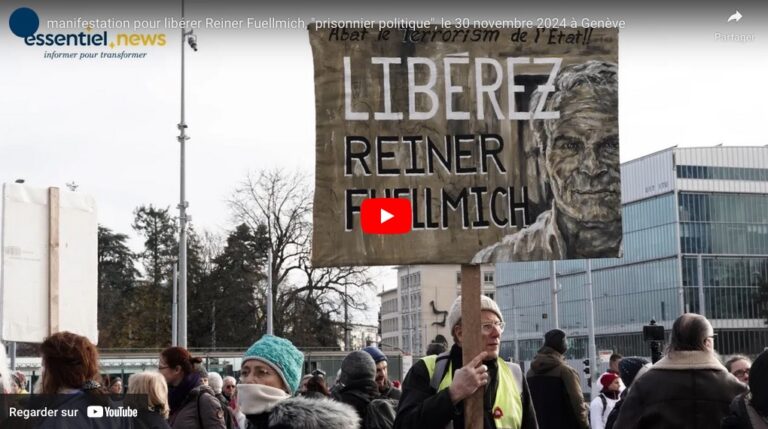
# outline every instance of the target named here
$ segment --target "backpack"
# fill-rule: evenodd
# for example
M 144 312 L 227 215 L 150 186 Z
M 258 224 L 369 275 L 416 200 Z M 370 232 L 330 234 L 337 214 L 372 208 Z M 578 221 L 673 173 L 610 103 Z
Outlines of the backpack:
M 603 393 L 600 393 L 598 397 L 600 398 L 603 406 L 601 414 L 601 418 L 605 417 L 605 415 L 607 408 L 607 400 Z M 589 407 L 588 414 L 588 421 L 591 422 L 591 407 Z M 609 420 L 610 418 L 611 413 L 609 414 Z M 606 424 L 606 429 L 607 429 L 608 426 Z M 614 410 L 616 409 L 615 407 Z
M 363 422 L 363 429 L 391 429 L 394 427 L 394 423 L 398 401 L 393 399 L 378 398 L 369 402 L 366 409 L 366 415 Z
M 362 420 L 361 429 L 392 429 L 394 426 L 394 422 L 398 405 L 398 400 L 380 397 L 378 398 L 370 399 L 366 396 L 356 391 L 351 391 L 344 392 L 367 403 L 365 410 L 365 416 Z
M 603 407 L 601 414 L 601 417 L 604 417 L 607 409 L 607 400 L 605 396 L 601 393 L 599 396 L 601 400 Z

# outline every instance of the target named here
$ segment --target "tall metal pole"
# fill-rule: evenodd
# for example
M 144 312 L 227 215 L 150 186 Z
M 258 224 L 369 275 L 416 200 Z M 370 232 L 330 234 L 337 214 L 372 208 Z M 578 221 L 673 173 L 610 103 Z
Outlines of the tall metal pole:
M 348 308 L 347 286 L 345 283 L 344 288 L 344 318 L 345 340 L 345 351 L 350 351 L 350 331 L 349 327 Z
M 592 393 L 591 398 L 595 397 L 597 390 L 597 384 L 595 380 L 597 368 L 597 364 L 596 360 L 597 356 L 596 350 L 594 312 L 593 285 L 591 267 L 591 260 L 587 258 L 587 285 L 589 309 L 588 352 L 590 367 L 590 371 L 589 376 L 591 380 Z
M 514 295 L 514 289 L 513 292 L 513 299 L 512 318 L 513 326 L 514 354 L 515 363 L 520 363 L 519 356 L 519 350 L 518 327 L 518 323 L 517 304 Z
M 267 301 L 267 334 L 274 335 L 273 324 L 273 294 L 272 290 L 273 286 L 272 261 L 272 254 L 271 243 L 268 250 L 268 268 L 267 266 L 268 274 Z
M 178 346 L 178 326 L 179 328 L 178 319 L 178 265 L 174 265 L 173 270 L 173 287 L 172 310 L 172 346 Z
M 559 328 L 558 301 L 557 295 L 559 291 L 558 288 L 556 270 L 556 263 L 553 259 L 551 262 L 551 309 L 553 320 L 554 328 Z
M 185 109 L 185 38 L 188 34 L 182 25 L 181 32 L 181 77 L 180 122 L 178 126 L 180 133 L 178 140 L 180 144 L 180 201 L 178 207 L 180 212 L 179 219 L 179 301 L 178 319 L 179 321 L 178 344 L 181 347 L 187 347 L 187 233 L 186 229 L 187 219 L 186 210 L 188 204 L 185 198 L 185 143 L 189 138 L 186 134 Z M 181 7 L 181 19 L 184 20 L 184 0 L 182 0 Z
M 408 303 L 408 316 L 407 314 L 409 337 L 409 353 L 413 356 L 413 333 L 414 333 L 412 324 L 413 320 L 412 313 L 411 315 L 412 310 L 411 305 L 412 305 L 410 297 L 411 297 L 410 292 L 411 285 L 410 280 L 410 264 L 407 269 L 407 274 L 405 283 L 406 287 L 406 300 Z
M 13 342 L 10 342 L 10 370 L 12 371 L 16 371 L 16 365 L 17 345 L 15 341 L 11 341 Z

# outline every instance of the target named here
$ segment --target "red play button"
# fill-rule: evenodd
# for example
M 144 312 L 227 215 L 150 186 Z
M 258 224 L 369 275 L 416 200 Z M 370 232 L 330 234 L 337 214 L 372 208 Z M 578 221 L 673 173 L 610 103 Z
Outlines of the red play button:
M 402 234 L 410 232 L 412 220 L 411 217 L 411 207 L 410 200 L 403 198 L 369 198 L 362 201 L 361 210 L 361 223 L 363 232 L 369 234 Z

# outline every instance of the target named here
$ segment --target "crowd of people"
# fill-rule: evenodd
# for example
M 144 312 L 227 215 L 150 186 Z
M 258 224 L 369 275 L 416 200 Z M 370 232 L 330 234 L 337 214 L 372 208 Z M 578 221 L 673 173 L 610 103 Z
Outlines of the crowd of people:
M 81 409 L 93 404 L 130 407 L 139 411 L 136 417 L 122 423 L 125 428 L 253 429 L 322 428 L 357 429 L 427 429 L 465 429 L 464 401 L 476 392 L 481 391 L 483 428 L 558 429 L 713 428 L 736 429 L 768 429 L 768 349 L 752 360 L 738 354 L 722 364 L 715 350 L 715 335 L 709 320 L 692 312 L 681 316 L 672 324 L 669 346 L 664 357 L 653 365 L 644 357 L 611 356 L 609 369 L 598 378 L 599 393 L 585 403 L 578 372 L 564 360 L 570 343 L 564 330 L 550 330 L 527 372 L 499 356 L 500 339 L 506 323 L 495 301 L 485 296 L 481 298 L 481 352 L 465 363 L 461 347 L 466 337 L 461 321 L 461 297 L 455 301 L 446 320 L 453 336 L 453 346 L 441 353 L 429 355 L 413 363 L 401 387 L 388 378 L 388 357 L 374 346 L 347 354 L 334 381 L 319 369 L 304 375 L 304 354 L 287 339 L 266 334 L 244 352 L 238 378 L 205 371 L 202 360 L 181 347 L 169 347 L 160 353 L 157 370 L 132 374 L 125 382 L 125 393 L 122 378 L 100 376 L 98 349 L 86 338 L 66 331 L 51 335 L 41 344 L 42 374 L 33 389 L 34 393 L 56 395 L 58 408 Z M 25 375 L 0 369 L 0 382 L 5 393 L 25 394 Z M 106 427 L 82 414 L 72 427 Z M 20 420 L 5 420 L 0 427 L 15 427 Z M 39 427 L 61 427 L 45 419 Z

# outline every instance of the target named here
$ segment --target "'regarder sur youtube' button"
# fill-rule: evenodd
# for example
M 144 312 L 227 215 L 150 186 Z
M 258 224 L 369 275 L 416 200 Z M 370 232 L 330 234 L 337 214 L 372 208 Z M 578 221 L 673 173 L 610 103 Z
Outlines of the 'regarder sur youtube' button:
M 409 199 L 401 198 L 370 198 L 362 200 L 360 215 L 362 229 L 365 234 L 404 234 L 411 231 L 412 223 L 412 216 L 411 203 Z

